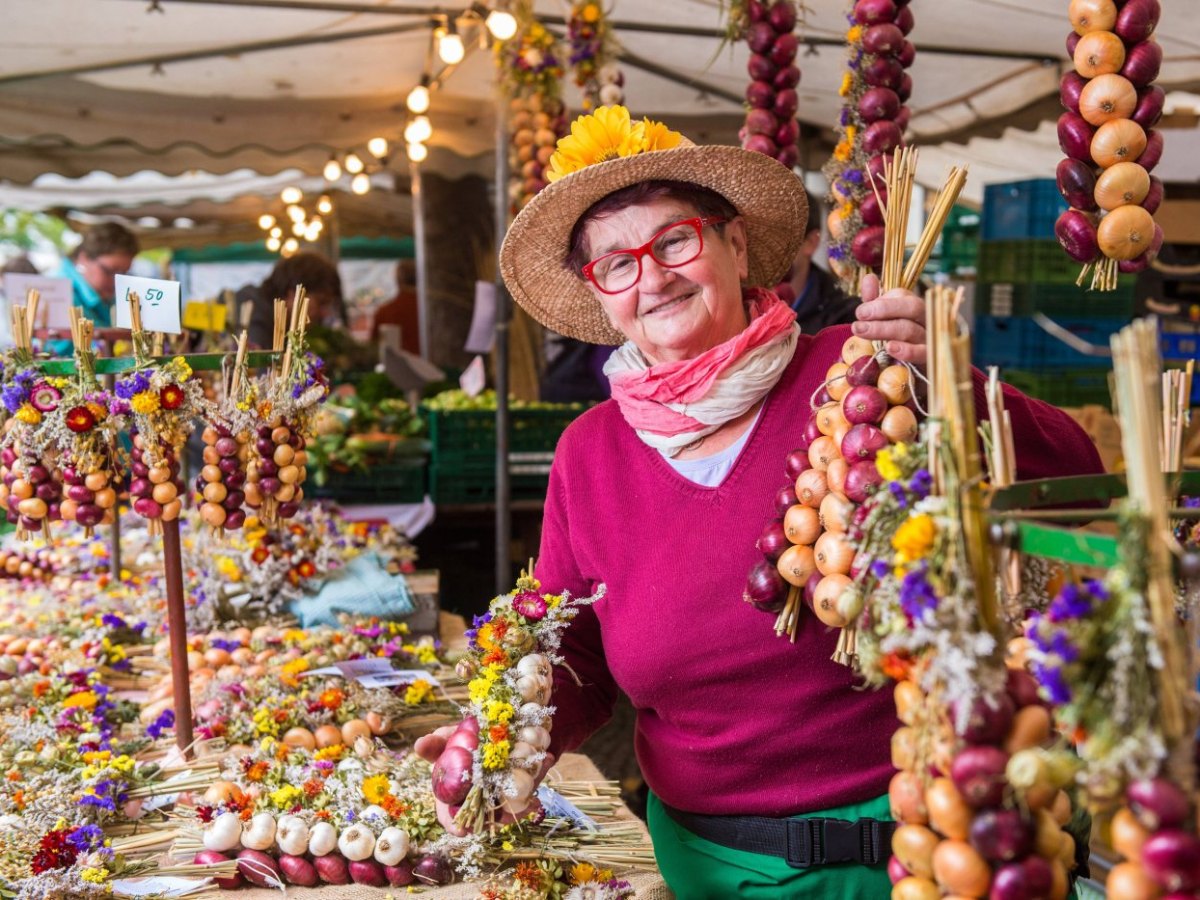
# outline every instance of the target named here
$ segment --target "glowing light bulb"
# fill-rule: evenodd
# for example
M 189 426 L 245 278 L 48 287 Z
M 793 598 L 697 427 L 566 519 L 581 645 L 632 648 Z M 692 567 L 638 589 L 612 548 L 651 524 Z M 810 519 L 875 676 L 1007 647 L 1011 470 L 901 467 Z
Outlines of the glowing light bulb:
M 266 244 L 267 249 L 271 252 L 278 252 L 281 247 L 281 242 L 278 236 L 273 235 L 267 239 Z
M 290 186 L 283 189 L 280 196 L 283 203 L 288 204 L 296 204 L 300 202 L 303 197 L 302 191 L 298 187 Z
M 404 136 L 407 143 L 423 143 L 429 140 L 432 135 L 433 131 L 431 123 L 427 116 L 421 115 L 413 118 L 405 127 Z
M 304 235 L 306 231 L 306 223 L 302 220 L 301 220 L 294 223 L 292 227 L 292 234 L 296 237 L 300 237 Z
M 351 191 L 357 195 L 364 195 L 369 192 L 371 188 L 371 184 L 369 176 L 365 172 L 361 172 L 354 176 L 351 182 Z
M 323 215 L 327 215 L 331 213 L 333 208 L 332 202 L 328 195 L 322 195 L 319 199 L 317 205 L 317 211 Z
M 419 163 L 425 160 L 428 155 L 428 148 L 423 143 L 413 142 L 407 144 L 406 148 L 408 157 L 412 162 Z
M 455 65 L 461 62 L 465 55 L 465 48 L 461 36 L 445 27 L 439 27 L 435 32 L 439 57 L 446 65 Z
M 419 84 L 412 89 L 409 93 L 406 100 L 406 104 L 409 111 L 415 114 L 421 114 L 428 111 L 430 104 L 430 92 L 428 88 L 425 84 Z
M 321 229 L 319 226 L 319 222 L 311 222 L 308 227 L 304 230 L 303 236 L 306 241 L 311 242 L 317 240 L 320 235 Z
M 267 214 L 262 214 L 258 220 L 259 227 L 264 231 L 269 230 L 275 225 L 275 219 L 273 215 Z
M 289 238 L 282 246 L 282 253 L 286 256 L 292 256 L 299 248 L 299 242 L 294 238 Z
M 364 164 L 360 158 L 354 153 L 350 153 L 345 157 L 344 164 L 345 170 L 352 175 L 362 172 L 364 168 Z
M 335 181 L 341 177 L 342 171 L 341 166 L 336 158 L 331 158 L 325 165 L 323 171 L 323 177 L 330 182 Z
M 275 238 L 277 239 L 282 237 L 282 229 L 279 225 L 271 228 L 269 233 L 271 238 Z
M 382 159 L 387 156 L 389 148 L 388 141 L 382 137 L 376 137 L 369 140 L 367 144 L 367 148 L 370 153 L 378 159 Z
M 302 207 L 295 205 L 293 205 L 288 207 L 286 211 L 289 218 L 292 222 L 301 222 L 306 218 L 305 213 Z
M 509 40 L 515 35 L 517 28 L 516 18 L 509 12 L 499 9 L 493 9 L 487 16 L 485 22 L 486 26 L 495 39 L 503 41 Z

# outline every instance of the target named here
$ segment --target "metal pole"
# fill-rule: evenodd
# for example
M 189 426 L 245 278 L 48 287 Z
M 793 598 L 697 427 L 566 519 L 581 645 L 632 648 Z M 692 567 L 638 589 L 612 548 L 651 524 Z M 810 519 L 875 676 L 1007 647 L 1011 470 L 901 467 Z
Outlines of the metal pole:
M 177 747 L 185 759 L 191 759 L 193 738 L 187 639 L 187 625 L 182 570 L 179 519 L 162 522 L 163 533 L 164 573 L 166 584 L 169 639 Z
M 426 239 L 424 190 L 420 164 L 410 161 L 412 206 L 417 289 L 418 333 L 420 355 L 427 359 L 432 359 L 431 328 L 428 294 L 428 259 Z
M 506 289 L 497 262 L 495 278 L 495 301 L 494 352 L 497 405 L 496 410 L 496 486 L 495 509 L 496 551 L 496 593 L 502 594 L 511 589 L 510 552 L 512 524 L 510 503 L 511 489 L 508 464 L 510 419 L 508 402 L 509 384 L 511 301 Z M 496 105 L 494 198 L 495 206 L 495 250 L 497 255 L 508 225 L 508 144 L 507 125 L 508 97 L 499 92 Z

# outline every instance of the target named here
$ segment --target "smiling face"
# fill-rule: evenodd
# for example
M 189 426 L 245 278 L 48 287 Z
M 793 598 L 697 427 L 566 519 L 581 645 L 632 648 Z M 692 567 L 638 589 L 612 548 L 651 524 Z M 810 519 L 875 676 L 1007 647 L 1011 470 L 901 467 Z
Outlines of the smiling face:
M 650 255 L 643 256 L 641 278 L 633 287 L 616 294 L 607 294 L 588 283 L 615 328 L 634 343 L 651 365 L 695 357 L 735 336 L 748 325 L 740 287 L 748 272 L 745 221 L 737 217 L 723 226 L 703 228 L 703 250 L 696 259 L 677 268 L 662 268 Z M 589 260 L 615 250 L 642 246 L 667 225 L 699 215 L 693 205 L 674 198 L 662 198 L 627 206 L 592 219 L 583 227 L 582 238 Z

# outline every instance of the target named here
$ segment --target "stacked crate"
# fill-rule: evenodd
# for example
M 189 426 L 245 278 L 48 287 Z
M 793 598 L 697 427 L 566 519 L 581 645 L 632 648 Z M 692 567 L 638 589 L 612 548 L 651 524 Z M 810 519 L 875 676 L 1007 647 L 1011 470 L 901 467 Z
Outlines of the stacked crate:
M 1134 277 L 1122 277 L 1115 292 L 1093 292 L 1076 284 L 1081 266 L 1066 255 L 1054 237 L 1054 222 L 1067 207 L 1052 178 L 986 186 L 975 296 L 975 361 L 978 366 L 999 365 L 1005 380 L 1027 393 L 1061 406 L 1079 406 L 1090 403 L 1110 404 L 1107 370 L 1111 368 L 1110 356 L 1085 354 L 1046 331 L 1033 317 L 1039 313 L 1086 343 L 1107 349 L 1111 335 L 1127 324 L 1135 309 Z

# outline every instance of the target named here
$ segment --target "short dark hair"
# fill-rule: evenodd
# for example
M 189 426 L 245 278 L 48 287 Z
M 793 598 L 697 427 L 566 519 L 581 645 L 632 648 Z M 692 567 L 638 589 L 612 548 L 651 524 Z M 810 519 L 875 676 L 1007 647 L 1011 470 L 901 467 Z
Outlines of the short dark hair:
M 332 297 L 336 314 L 344 322 L 346 318 L 345 307 L 340 276 L 336 265 L 319 252 L 303 251 L 279 260 L 261 286 L 260 291 L 263 303 L 269 309 L 273 299 L 291 300 L 298 285 L 303 285 L 307 292 L 327 293 Z
M 629 206 L 665 199 L 675 200 L 693 206 L 700 216 L 721 218 L 729 220 L 740 214 L 735 206 L 722 195 L 712 190 L 690 182 L 666 180 L 651 180 L 638 183 L 610 193 L 593 204 L 579 217 L 571 232 L 567 254 L 563 261 L 564 266 L 578 276 L 582 275 L 583 266 L 589 262 L 583 238 L 583 232 L 590 221 Z
M 140 249 L 138 240 L 135 235 L 122 225 L 115 222 L 103 222 L 90 227 L 85 234 L 82 242 L 76 250 L 76 255 L 83 252 L 90 260 L 112 253 L 125 253 L 132 257 L 137 255 Z
M 813 231 L 821 231 L 825 217 L 823 200 L 805 188 L 805 192 L 808 204 L 807 222 L 806 229 L 806 236 Z

